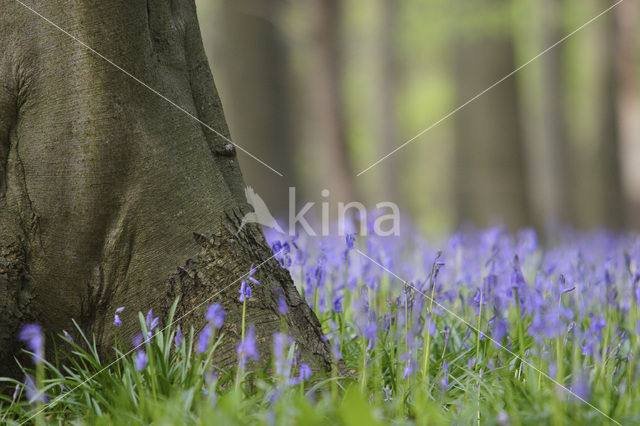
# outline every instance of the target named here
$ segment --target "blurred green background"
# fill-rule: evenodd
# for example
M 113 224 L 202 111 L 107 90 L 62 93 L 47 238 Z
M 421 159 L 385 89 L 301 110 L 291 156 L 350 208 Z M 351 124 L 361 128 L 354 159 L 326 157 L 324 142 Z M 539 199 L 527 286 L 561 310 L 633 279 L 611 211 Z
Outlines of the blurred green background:
M 297 187 L 296 202 L 323 201 L 319 191 L 329 188 L 331 201 L 361 201 L 371 209 L 382 200 L 393 201 L 426 232 L 441 234 L 464 224 L 489 225 L 503 222 L 511 228 L 532 226 L 548 234 L 563 223 L 580 228 L 604 227 L 623 228 L 640 226 L 640 169 L 639 6 L 636 0 L 625 1 L 442 122 L 438 121 L 615 3 L 606 0 L 196 0 L 204 41 L 234 141 L 284 174 L 282 178 L 244 154 L 239 155 L 246 181 L 263 197 L 272 211 L 287 214 L 289 185 Z M 362 175 L 356 174 L 436 122 L 436 126 Z

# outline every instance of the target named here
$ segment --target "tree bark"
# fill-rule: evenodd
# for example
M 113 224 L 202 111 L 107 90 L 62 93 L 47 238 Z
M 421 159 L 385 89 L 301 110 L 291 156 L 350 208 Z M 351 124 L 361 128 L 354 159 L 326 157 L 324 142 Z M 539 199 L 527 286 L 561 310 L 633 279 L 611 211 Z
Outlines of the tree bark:
M 276 292 L 285 294 L 291 310 L 286 321 L 306 360 L 319 369 L 330 368 L 330 352 L 323 338 L 317 318 L 297 292 L 288 273 L 278 265 L 258 228 L 249 226 L 236 236 L 239 221 L 249 209 L 243 194 L 244 184 L 232 145 L 14 0 L 0 0 L 0 41 L 3 51 L 0 64 L 0 295 L 0 375 L 16 373 L 12 359 L 19 347 L 15 337 L 19 327 L 26 322 L 39 322 L 49 334 L 71 329 L 74 318 L 86 332 L 95 334 L 101 353 L 109 353 L 114 338 L 113 313 L 118 306 L 126 306 L 118 334 L 127 340 L 139 330 L 136 312 L 151 309 L 163 319 L 175 297 L 181 297 L 177 315 L 184 329 L 193 326 L 198 332 L 204 325 L 203 312 L 210 303 L 221 302 L 228 314 L 223 331 L 226 335 L 217 359 L 219 366 L 230 367 L 235 361 L 235 346 L 240 334 L 239 277 L 248 272 L 251 264 L 263 264 L 256 275 L 263 285 L 253 287 L 254 298 L 248 303 L 247 323 L 256 325 L 259 351 L 267 356 L 273 332 L 279 329 Z M 229 134 L 202 43 L 193 0 L 116 0 L 109 2 L 78 1 L 71 3 L 31 0 L 29 6 L 228 138 Z

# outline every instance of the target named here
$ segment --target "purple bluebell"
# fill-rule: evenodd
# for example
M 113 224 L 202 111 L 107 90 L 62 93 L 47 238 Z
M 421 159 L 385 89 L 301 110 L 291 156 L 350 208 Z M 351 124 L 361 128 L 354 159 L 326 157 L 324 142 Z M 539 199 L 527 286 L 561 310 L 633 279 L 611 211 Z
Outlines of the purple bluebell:
M 383 386 L 383 390 L 385 394 L 385 396 L 384 401 L 387 402 L 392 401 L 392 393 L 391 389 L 387 386 L 385 386 L 384 388 Z
M 70 343 L 74 343 L 74 340 L 70 333 L 65 330 L 63 330 L 63 337 L 66 341 Z
M 283 333 L 277 332 L 273 335 L 274 343 L 274 361 L 276 373 L 278 375 L 282 375 L 284 372 L 285 354 L 286 346 L 289 341 L 289 336 Z
M 182 346 L 183 340 L 183 334 L 181 330 L 181 326 L 179 324 L 176 329 L 176 333 L 174 339 L 175 346 L 179 348 L 180 347 Z
M 337 361 L 342 359 L 342 354 L 340 350 L 340 339 L 338 338 L 334 338 L 336 339 L 333 339 L 331 347 L 333 359 Z
M 308 364 L 304 363 L 300 363 L 299 368 L 299 374 L 296 378 L 292 378 L 289 383 L 292 386 L 294 386 L 302 383 L 309 380 L 313 373 L 311 369 Z
M 148 361 L 147 358 L 146 352 L 143 350 L 137 350 L 136 353 L 134 361 L 135 363 L 135 367 L 137 371 L 143 370 L 146 366 Z
M 257 271 L 258 270 L 254 268 L 254 264 L 251 264 L 250 269 L 250 271 L 246 279 L 257 285 L 258 285 L 262 284 L 254 277 L 254 275 Z
M 278 299 L 278 311 L 280 315 L 285 315 L 289 313 L 289 308 L 286 300 L 283 296 L 279 296 Z
M 405 362 L 405 367 L 403 373 L 403 379 L 405 380 L 410 376 L 414 374 L 415 370 L 415 361 L 413 356 L 411 352 L 406 352 L 408 353 L 403 354 L 401 358 L 402 361 Z
M 37 324 L 25 324 L 22 328 L 18 336 L 26 345 L 29 350 L 33 353 L 33 359 L 36 364 L 38 364 L 42 362 L 44 358 L 44 338 L 41 326 Z
M 224 318 L 225 320 L 226 313 L 221 304 L 216 303 L 208 307 L 205 317 L 209 323 L 216 329 L 221 329 L 224 323 Z
M 495 347 L 497 348 L 501 347 L 501 343 L 504 338 L 508 335 L 508 321 L 503 318 L 494 318 L 492 322 L 491 337 L 494 342 Z
M 123 306 L 118 308 L 115 311 L 113 325 L 116 326 L 121 326 L 122 324 L 119 314 L 126 308 Z
M 211 340 L 213 333 L 212 327 L 210 325 L 206 325 L 199 335 L 198 340 L 198 346 L 197 348 L 199 353 L 204 353 L 208 350 Z
M 255 329 L 251 326 L 247 331 L 245 337 L 237 346 L 237 351 L 239 358 L 240 368 L 244 369 L 247 360 L 255 360 L 259 359 L 259 353 L 256 344 L 255 333 Z
M 576 395 L 583 400 L 588 400 L 590 396 L 590 391 L 589 378 L 587 372 L 578 372 L 573 379 L 570 386 L 570 390 Z
M 349 233 L 347 234 L 345 240 L 346 238 L 347 249 L 349 250 L 353 250 L 355 247 L 355 237 L 356 233 Z
M 447 359 L 443 360 L 443 373 L 444 375 L 440 383 L 442 388 L 445 389 L 449 388 L 449 379 L 448 364 L 446 360 Z
M 36 383 L 32 375 L 26 374 L 24 380 L 24 387 L 28 401 L 31 403 L 37 402 L 44 403 L 48 403 L 50 400 L 49 396 L 45 393 L 37 388 Z
M 474 357 L 470 357 L 467 362 L 468 368 L 471 369 L 475 366 L 476 362 L 476 358 Z
M 580 344 L 582 350 L 582 354 L 586 356 L 595 356 L 598 351 L 596 350 L 599 343 L 600 343 L 602 331 L 606 328 L 606 321 L 602 316 L 596 319 L 592 319 L 590 327 L 582 334 L 582 341 Z
M 133 336 L 132 337 L 132 342 L 134 346 L 134 348 L 136 348 L 140 347 L 143 343 L 143 338 L 142 333 L 138 333 Z
M 333 300 L 333 311 L 336 313 L 341 313 L 342 311 L 342 299 L 344 298 L 344 294 L 338 294 Z
M 146 325 L 149 335 L 150 338 L 151 336 L 151 332 L 158 326 L 159 322 L 159 318 L 153 316 L 153 311 L 154 310 L 150 309 L 147 314 L 146 317 Z
M 240 302 L 244 302 L 252 297 L 252 293 L 251 288 L 246 282 L 243 278 L 239 292 L 240 295 L 238 299 Z

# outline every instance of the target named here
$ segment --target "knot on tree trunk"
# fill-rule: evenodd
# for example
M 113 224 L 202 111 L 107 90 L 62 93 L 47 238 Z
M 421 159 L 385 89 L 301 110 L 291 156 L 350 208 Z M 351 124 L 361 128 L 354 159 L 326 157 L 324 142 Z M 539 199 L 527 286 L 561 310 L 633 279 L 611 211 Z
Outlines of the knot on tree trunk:
M 242 318 L 242 303 L 239 299 L 239 291 L 242 280 L 246 278 L 252 267 L 256 270 L 254 276 L 261 284 L 249 283 L 253 296 L 247 301 L 246 325 L 255 327 L 257 344 L 262 364 L 269 361 L 273 343 L 273 334 L 279 331 L 289 333 L 296 341 L 300 350 L 301 359 L 317 371 L 330 371 L 332 362 L 330 348 L 323 335 L 319 321 L 296 289 L 288 271 L 282 268 L 267 244 L 259 228 L 255 225 L 245 226 L 240 233 L 236 233 L 242 217 L 250 210 L 246 205 L 227 209 L 228 222 L 217 231 L 207 235 L 194 233 L 194 239 L 202 249 L 195 258 L 187 260 L 167 281 L 167 295 L 160 308 L 162 312 L 167 312 L 175 299 L 180 298 L 175 317 L 183 330 L 193 327 L 198 333 L 205 325 L 204 314 L 208 306 L 219 302 L 228 313 L 222 331 L 225 335 L 217 354 L 215 364 L 222 368 L 231 368 L 237 363 L 236 346 L 240 342 Z M 287 314 L 281 315 L 278 309 L 278 300 L 283 296 L 290 310 Z

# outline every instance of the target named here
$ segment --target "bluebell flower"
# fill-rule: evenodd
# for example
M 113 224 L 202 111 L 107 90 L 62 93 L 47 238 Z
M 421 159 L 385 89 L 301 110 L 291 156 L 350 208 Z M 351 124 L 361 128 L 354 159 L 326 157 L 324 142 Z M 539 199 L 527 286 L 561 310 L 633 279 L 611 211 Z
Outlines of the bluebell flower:
M 244 302 L 252 297 L 252 293 L 251 288 L 246 282 L 243 278 L 239 292 L 240 295 L 238 299 L 240 302 Z
M 42 362 L 44 358 L 44 338 L 41 326 L 37 324 L 25 324 L 22 328 L 18 336 L 20 340 L 22 340 L 33 354 L 34 363 L 38 364 Z
M 340 338 L 335 338 L 337 339 L 333 339 L 331 347 L 332 355 L 335 361 L 342 359 L 342 355 L 340 349 Z
M 355 235 L 358 233 L 349 233 L 347 234 L 346 235 L 346 239 L 347 249 L 350 250 L 354 249 L 355 247 Z
M 251 264 L 250 269 L 250 271 L 247 277 L 248 280 L 255 284 L 259 285 L 261 284 L 254 276 L 254 275 L 257 271 L 257 269 L 254 269 L 254 264 Z
M 287 304 L 286 300 L 283 296 L 279 296 L 278 299 L 278 311 L 280 315 L 285 315 L 289 312 L 289 308 Z
M 474 357 L 470 357 L 467 362 L 469 370 L 470 369 L 471 369 L 475 366 L 476 362 L 476 358 Z
M 146 354 L 144 350 L 138 350 L 137 352 L 136 350 L 135 361 L 135 367 L 138 371 L 142 370 L 146 367 L 147 363 L 147 358 Z
M 70 334 L 70 333 L 65 330 L 63 330 L 63 336 L 66 341 L 70 343 L 74 343 L 74 339 L 73 338 Z
M 415 361 L 411 352 L 406 352 L 408 353 L 403 354 L 401 358 L 401 360 L 405 362 L 405 367 L 403 373 L 403 379 L 405 380 L 410 376 L 414 374 L 415 370 Z
M 289 341 L 289 336 L 280 332 L 276 332 L 273 337 L 274 341 L 274 361 L 276 373 L 278 375 L 282 375 L 284 372 L 285 352 L 286 346 Z
M 444 375 L 440 383 L 443 389 L 448 389 L 449 387 L 449 381 L 448 364 L 446 360 L 447 359 L 443 360 L 443 373 Z
M 159 318 L 153 316 L 153 312 L 151 308 L 147 313 L 146 318 L 146 326 L 149 333 L 149 337 L 151 337 L 151 331 L 155 329 L 158 326 L 159 322 Z
M 37 402 L 44 403 L 48 403 L 50 400 L 49 396 L 45 393 L 37 388 L 36 383 L 34 379 L 31 375 L 27 374 L 24 379 L 24 387 L 28 401 L 31 403 Z
M 491 331 L 491 336 L 494 341 L 494 345 L 498 348 L 503 339 L 507 336 L 508 332 L 508 323 L 506 319 L 502 318 L 495 318 L 493 322 L 493 327 Z
M 334 298 L 333 303 L 333 311 L 336 313 L 341 313 L 342 311 L 342 299 L 344 298 L 344 294 L 341 294 Z
M 384 388 L 383 386 L 383 390 L 385 394 L 385 396 L 384 401 L 387 402 L 392 401 L 392 393 L 391 389 L 387 386 L 385 386 Z
M 122 322 L 118 314 L 115 314 L 114 316 L 114 320 L 113 325 L 117 327 L 120 326 L 122 326 Z
M 206 325 L 199 335 L 198 340 L 198 348 L 197 348 L 199 353 L 205 353 L 208 349 L 213 333 L 213 331 L 210 325 Z
M 571 392 L 576 395 L 583 400 L 588 400 L 590 396 L 590 391 L 589 378 L 587 373 L 583 372 L 578 372 L 574 377 L 571 383 L 570 388 Z
M 183 336 L 180 325 L 178 325 L 176 331 L 176 333 L 174 339 L 175 346 L 179 348 L 180 347 L 181 347 L 183 340 Z
M 205 317 L 209 323 L 216 329 L 221 329 L 224 323 L 224 318 L 225 320 L 226 313 L 221 304 L 216 303 L 208 307 Z
M 116 309 L 115 312 L 113 325 L 116 326 L 121 326 L 122 324 L 119 314 L 126 308 L 123 306 Z
M 251 326 L 247 331 L 245 337 L 237 346 L 237 351 L 239 358 L 240 368 L 243 369 L 247 360 L 255 360 L 259 359 L 259 353 L 256 344 L 255 333 L 255 329 Z
M 215 409 L 217 405 L 217 402 L 218 396 L 216 392 L 212 392 L 210 398 L 211 408 L 213 408 Z
M 311 369 L 308 364 L 302 362 L 299 366 L 299 373 L 298 377 L 291 379 L 289 383 L 292 386 L 294 386 L 309 380 L 312 375 L 313 374 Z

